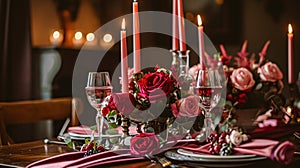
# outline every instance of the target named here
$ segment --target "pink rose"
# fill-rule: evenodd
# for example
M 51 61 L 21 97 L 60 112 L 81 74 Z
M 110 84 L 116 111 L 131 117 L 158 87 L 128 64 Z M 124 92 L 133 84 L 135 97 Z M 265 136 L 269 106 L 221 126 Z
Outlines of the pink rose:
M 175 115 L 177 117 L 183 116 L 186 117 L 195 117 L 200 115 L 201 113 L 201 109 L 199 105 L 198 107 L 199 100 L 200 102 L 199 97 L 195 96 L 191 96 L 184 98 L 180 99 L 178 106 L 179 106 L 179 112 L 177 116 Z
M 146 154 L 151 155 L 155 154 L 155 151 L 158 151 L 160 146 L 160 143 L 155 133 L 141 133 L 131 138 L 130 143 L 130 149 L 132 154 L 134 155 L 138 155 L 143 156 Z
M 285 141 L 281 143 L 274 149 L 273 150 L 274 152 L 272 156 L 273 156 L 273 160 L 274 159 L 277 161 L 286 165 L 290 163 L 293 157 L 294 153 L 296 150 L 296 148 L 293 143 L 292 143 L 288 141 Z
M 128 115 L 132 112 L 135 107 L 134 106 L 132 102 L 134 102 L 134 98 L 132 94 L 126 93 L 116 93 L 111 95 L 112 96 L 114 105 L 117 110 L 122 114 L 127 116 Z
M 245 91 L 252 88 L 254 86 L 255 82 L 253 78 L 253 76 L 251 72 L 247 69 L 242 67 L 242 68 L 235 69 L 232 73 L 230 77 L 231 80 L 234 87 L 242 91 Z
M 260 78 L 264 81 L 274 82 L 282 79 L 283 78 L 283 74 L 282 73 L 276 64 L 274 64 L 270 62 L 269 62 L 265 64 L 258 69 L 258 73 L 260 74 Z
M 174 79 L 169 76 L 169 74 L 165 73 L 161 71 L 162 72 L 155 72 L 147 74 L 141 79 L 138 82 L 139 88 L 141 93 L 146 95 L 149 96 L 149 99 L 151 103 L 157 102 L 158 101 L 162 99 L 167 97 L 167 95 L 171 92 L 173 84 L 175 81 Z
M 198 72 L 201 68 L 200 64 L 199 64 L 192 66 L 189 70 L 188 72 L 190 75 L 191 76 L 195 79 L 193 80 L 196 80 Z

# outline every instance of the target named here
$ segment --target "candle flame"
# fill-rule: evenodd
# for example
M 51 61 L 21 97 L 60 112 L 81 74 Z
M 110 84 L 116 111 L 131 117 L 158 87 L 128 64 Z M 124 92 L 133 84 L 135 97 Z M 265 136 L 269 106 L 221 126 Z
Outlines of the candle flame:
M 198 14 L 197 16 L 198 26 L 201 26 L 202 24 L 202 20 L 200 15 Z
M 123 18 L 121 28 L 123 30 L 125 30 L 125 24 L 126 26 L 125 18 Z
M 288 24 L 288 33 L 292 33 L 293 31 L 291 24 Z
M 137 2 L 137 0 L 133 0 L 133 2 Z

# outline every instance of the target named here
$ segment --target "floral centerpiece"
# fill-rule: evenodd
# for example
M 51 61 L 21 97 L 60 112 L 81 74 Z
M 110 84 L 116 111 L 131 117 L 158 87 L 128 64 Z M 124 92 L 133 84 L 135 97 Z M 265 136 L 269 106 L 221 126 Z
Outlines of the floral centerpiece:
M 222 53 L 219 60 L 222 62 L 227 79 L 227 89 L 226 102 L 222 120 L 219 125 L 224 130 L 232 127 L 236 124 L 237 118 L 235 112 L 237 109 L 250 108 L 258 108 L 257 116 L 264 116 L 256 119 L 257 124 L 264 121 L 264 117 L 277 119 L 279 125 L 282 122 L 285 115 L 284 111 L 285 99 L 282 92 L 284 86 L 282 81 L 283 75 L 278 66 L 274 63 L 265 58 L 267 49 L 270 42 L 268 40 L 259 54 L 259 59 L 255 59 L 255 54 L 250 54 L 246 51 L 247 45 L 247 41 L 245 41 L 240 52 L 234 57 L 227 55 L 223 45 L 220 46 Z
M 153 132 L 158 133 L 166 129 L 167 125 L 167 122 L 172 122 L 176 117 L 172 111 L 171 105 L 178 101 L 180 98 L 180 90 L 178 84 L 175 79 L 172 75 L 171 71 L 161 68 L 157 67 L 152 68 L 148 68 L 142 71 L 137 73 L 133 73 L 129 81 L 129 93 L 115 93 L 108 97 L 106 101 L 104 101 L 104 107 L 102 111 L 102 115 L 108 120 L 110 125 L 115 127 L 120 125 L 121 116 L 128 118 L 130 122 L 138 125 L 138 132 Z M 142 125 L 144 126 L 144 130 L 140 130 Z

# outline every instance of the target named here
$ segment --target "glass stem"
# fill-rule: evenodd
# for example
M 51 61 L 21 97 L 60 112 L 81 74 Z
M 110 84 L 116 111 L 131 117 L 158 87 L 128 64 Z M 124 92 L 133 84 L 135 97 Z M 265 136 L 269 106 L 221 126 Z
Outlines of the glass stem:
M 99 113 L 101 112 L 97 112 L 96 119 L 97 128 L 98 132 L 98 144 L 100 144 L 101 146 L 102 142 L 103 128 L 103 124 L 104 120 L 103 116 Z
M 211 133 L 212 132 L 213 122 L 211 118 L 211 114 L 210 111 L 205 111 L 204 127 L 205 129 L 205 138 L 207 139 Z

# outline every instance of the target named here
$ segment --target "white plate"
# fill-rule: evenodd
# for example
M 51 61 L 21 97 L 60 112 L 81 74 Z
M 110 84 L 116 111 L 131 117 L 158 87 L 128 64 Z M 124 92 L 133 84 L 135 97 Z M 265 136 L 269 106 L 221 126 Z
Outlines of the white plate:
M 79 134 L 68 132 L 70 133 L 68 133 L 71 138 L 71 139 L 78 140 L 83 140 L 87 138 L 89 138 L 87 139 L 91 138 L 91 135 L 83 134 Z M 113 138 L 122 136 L 119 134 L 115 134 L 117 135 L 102 135 L 103 138 Z M 93 135 L 95 136 L 96 139 L 97 137 L 97 135 Z
M 167 151 L 165 154 L 165 156 L 171 159 L 180 161 L 184 161 L 199 162 L 212 164 L 217 163 L 232 163 L 237 164 L 235 163 L 249 162 L 261 160 L 266 159 L 266 157 L 256 156 L 253 157 L 252 155 L 247 157 L 231 158 L 223 159 L 219 159 L 218 156 L 206 157 L 204 158 L 200 157 L 196 157 L 189 155 L 184 155 L 179 153 L 175 150 L 170 150 L 172 151 Z
M 237 159 L 252 158 L 257 156 L 255 155 L 232 155 L 226 156 L 214 155 L 202 154 L 194 153 L 194 152 L 183 149 L 179 149 L 176 151 L 180 154 L 188 156 L 197 157 L 207 159 L 219 160 L 222 159 L 220 160 L 229 159 Z

